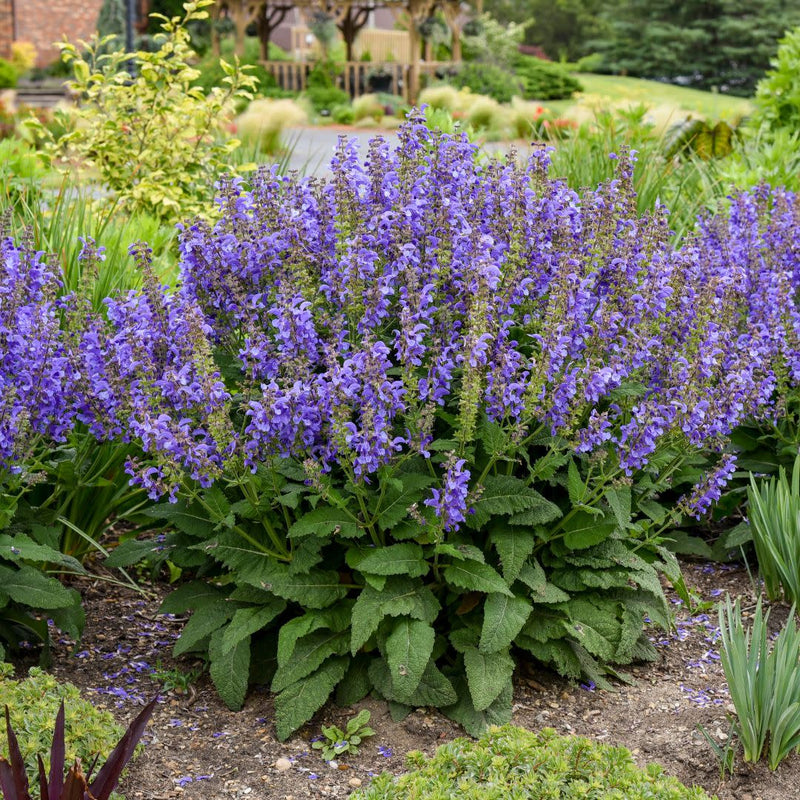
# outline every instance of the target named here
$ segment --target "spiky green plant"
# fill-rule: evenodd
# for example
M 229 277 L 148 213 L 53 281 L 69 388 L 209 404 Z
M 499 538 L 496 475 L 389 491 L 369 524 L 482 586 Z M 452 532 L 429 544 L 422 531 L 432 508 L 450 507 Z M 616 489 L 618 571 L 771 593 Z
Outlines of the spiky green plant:
M 737 716 L 736 733 L 743 748 L 745 762 L 758 762 L 766 748 L 769 767 L 774 770 L 800 743 L 800 638 L 795 621 L 793 605 L 789 619 L 771 647 L 768 632 L 769 612 L 763 614 L 760 598 L 757 603 L 750 628 L 744 628 L 740 600 L 733 605 L 729 597 L 718 609 L 722 644 L 720 653 L 721 661 Z
M 800 454 L 795 461 L 790 484 L 785 468 L 781 467 L 777 477 L 759 481 L 751 474 L 748 492 L 750 524 L 761 578 L 768 598 L 772 600 L 779 600 L 782 596 L 790 603 L 797 604 L 800 599 Z

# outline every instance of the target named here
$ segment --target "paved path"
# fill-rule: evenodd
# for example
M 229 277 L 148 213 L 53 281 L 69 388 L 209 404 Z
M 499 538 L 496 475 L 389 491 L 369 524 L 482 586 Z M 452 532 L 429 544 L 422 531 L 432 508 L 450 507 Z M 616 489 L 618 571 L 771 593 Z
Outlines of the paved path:
M 330 174 L 329 163 L 338 141 L 339 136 L 344 135 L 358 139 L 361 153 L 366 154 L 369 141 L 377 135 L 381 135 L 388 140 L 391 146 L 395 146 L 398 140 L 395 132 L 376 129 L 366 129 L 362 130 L 350 128 L 322 127 L 299 127 L 285 129 L 282 139 L 285 145 L 291 149 L 288 166 L 289 169 L 298 170 L 301 174 L 323 176 Z M 491 152 L 506 152 L 510 147 L 509 143 L 489 143 L 484 146 Z M 515 143 L 522 157 L 526 158 L 529 148 L 522 143 Z

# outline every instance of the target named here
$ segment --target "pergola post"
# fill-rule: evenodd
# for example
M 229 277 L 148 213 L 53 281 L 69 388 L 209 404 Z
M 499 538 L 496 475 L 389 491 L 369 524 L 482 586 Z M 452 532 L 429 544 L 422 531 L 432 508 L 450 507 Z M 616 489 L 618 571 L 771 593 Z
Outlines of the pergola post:
M 409 31 L 409 40 L 411 55 L 408 73 L 408 102 L 412 105 L 416 104 L 420 89 L 420 54 L 421 38 L 418 25 L 430 15 L 436 0 L 408 0 L 407 9 L 410 18 Z
M 460 24 L 461 12 L 461 4 L 460 0 L 444 0 L 442 4 L 442 10 L 447 24 L 451 34 L 451 55 L 452 61 L 459 63 L 462 61 L 462 44 L 461 40 L 462 28 Z

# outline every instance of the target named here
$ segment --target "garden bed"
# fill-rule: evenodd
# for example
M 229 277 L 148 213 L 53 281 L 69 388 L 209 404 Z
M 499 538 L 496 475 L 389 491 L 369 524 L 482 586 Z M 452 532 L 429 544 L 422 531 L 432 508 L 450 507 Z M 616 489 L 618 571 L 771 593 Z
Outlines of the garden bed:
M 431 753 L 437 745 L 462 733 L 457 726 L 437 712 L 419 708 L 403 721 L 392 722 L 386 703 L 370 699 L 358 705 L 370 709 L 376 736 L 367 740 L 357 756 L 343 759 L 338 770 L 327 766 L 309 743 L 325 724 L 345 722 L 353 713 L 330 705 L 299 733 L 283 744 L 274 735 L 272 696 L 266 689 L 252 689 L 243 711 L 233 714 L 222 704 L 207 676 L 201 676 L 186 692 L 169 690 L 149 727 L 146 750 L 133 765 L 120 789 L 128 800 L 180 797 L 195 800 L 244 797 L 283 800 L 311 797 L 345 797 L 358 785 L 366 785 L 373 773 L 403 771 L 405 753 L 416 748 Z M 781 800 L 791 795 L 800 778 L 800 759 L 792 755 L 772 774 L 763 763 L 753 768 L 738 764 L 733 777 L 720 786 L 717 760 L 697 729 L 700 724 L 721 744 L 729 729 L 727 714 L 732 711 L 718 658 L 715 609 L 702 607 L 691 614 L 674 594 L 669 595 L 675 611 L 676 631 L 668 636 L 654 629 L 651 635 L 662 657 L 658 663 L 632 667 L 633 685 L 620 684 L 617 693 L 602 692 L 585 684 L 575 686 L 524 661 L 515 674 L 514 723 L 536 731 L 549 726 L 564 734 L 577 734 L 630 748 L 639 763 L 658 762 L 688 785 L 699 784 L 723 800 Z M 122 722 L 130 719 L 143 700 L 153 695 L 162 684 L 151 673 L 159 669 L 162 683 L 176 667 L 185 672 L 193 667 L 192 661 L 175 662 L 170 649 L 182 626 L 181 620 L 156 615 L 167 587 L 159 586 L 145 598 L 107 583 L 95 583 L 84 592 L 88 620 L 84 639 L 74 651 L 66 638 L 55 643 L 52 670 L 59 678 L 78 684 L 88 698 L 113 710 Z M 746 570 L 738 566 L 684 563 L 685 580 L 703 602 L 714 603 L 727 593 L 751 597 L 753 589 Z M 275 765 L 279 758 L 289 758 L 292 767 L 282 773 Z M 782 623 L 786 609 L 776 607 L 772 624 Z

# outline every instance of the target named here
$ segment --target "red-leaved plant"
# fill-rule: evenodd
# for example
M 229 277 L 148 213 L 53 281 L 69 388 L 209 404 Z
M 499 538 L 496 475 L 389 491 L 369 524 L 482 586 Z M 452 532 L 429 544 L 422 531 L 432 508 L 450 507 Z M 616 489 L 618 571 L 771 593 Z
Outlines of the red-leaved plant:
M 132 722 L 92 782 L 89 783 L 94 767 L 94 763 L 86 775 L 82 773 L 80 759 L 76 760 L 64 777 L 65 755 L 65 717 L 63 701 L 57 714 L 50 756 L 50 771 L 48 779 L 41 755 L 38 755 L 40 800 L 108 800 L 118 782 L 123 769 L 133 754 L 158 699 L 154 698 Z M 9 755 L 9 760 L 0 757 L 0 789 L 4 800 L 32 800 L 25 765 L 16 736 L 11 726 L 8 706 L 5 710 Z

